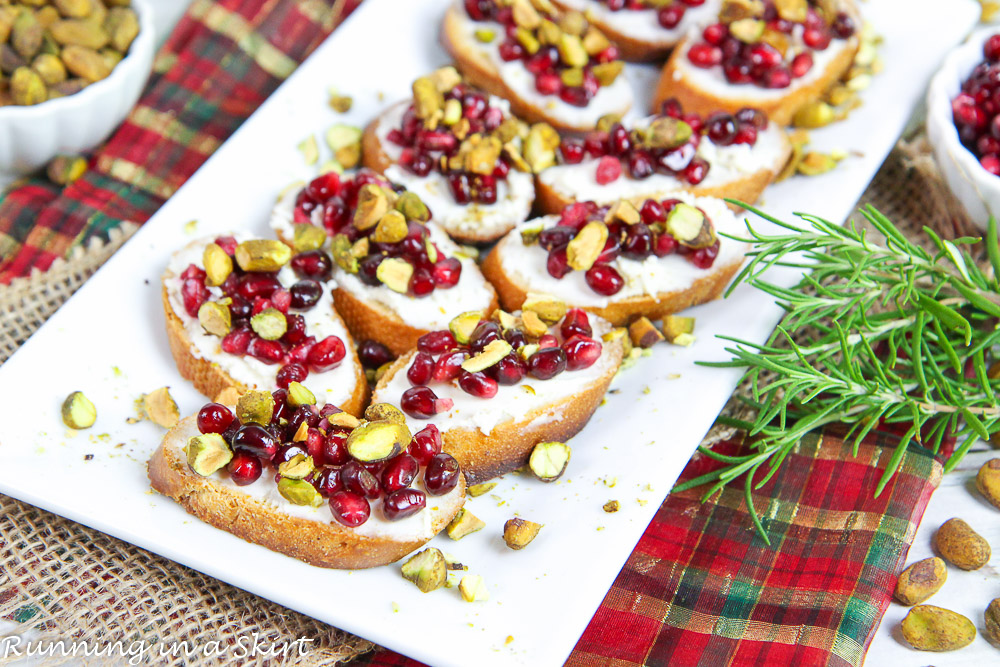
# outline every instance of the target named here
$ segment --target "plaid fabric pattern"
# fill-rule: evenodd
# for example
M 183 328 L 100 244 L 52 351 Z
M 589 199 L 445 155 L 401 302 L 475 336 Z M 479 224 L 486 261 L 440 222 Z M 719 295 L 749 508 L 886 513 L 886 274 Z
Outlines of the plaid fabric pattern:
M 701 503 L 702 488 L 670 495 L 661 506 L 565 664 L 570 667 L 636 667 L 641 666 L 702 667 L 778 665 L 852 667 L 860 665 L 891 598 L 897 571 L 901 568 L 924 510 L 943 472 L 940 465 L 927 450 L 911 446 L 897 474 L 877 499 L 872 496 L 897 436 L 877 433 L 860 446 L 858 457 L 851 457 L 852 445 L 830 432 L 803 440 L 768 484 L 753 496 L 772 543 L 768 547 L 754 530 L 744 501 L 742 479 L 709 502 Z M 371 667 L 414 667 L 421 664 L 383 649 L 354 663 Z M 695 456 L 680 479 L 691 479 L 711 471 L 718 464 L 705 456 Z M 718 446 L 722 453 L 739 454 L 740 445 L 729 443 Z
M 14 278 L 28 275 L 35 268 L 43 270 L 95 236 L 104 238 L 123 221 L 145 222 L 357 5 L 361 0 L 195 0 L 156 58 L 151 78 L 136 108 L 110 140 L 91 157 L 88 173 L 63 190 L 42 179 L 31 180 L 0 196 L 0 284 L 7 284 Z
M 740 483 L 704 504 L 697 489 L 667 497 L 572 653 L 567 664 L 580 667 L 651 665 L 858 665 L 889 602 L 894 583 L 927 502 L 941 475 L 941 467 L 927 451 L 913 446 L 879 499 L 872 495 L 895 435 L 873 434 L 852 459 L 850 446 L 831 431 L 800 443 L 773 479 L 753 496 L 773 543 L 766 546 L 751 526 Z M 41 179 L 27 181 L 0 197 L 0 285 L 48 265 L 95 236 L 104 236 L 123 221 L 145 222 L 163 203 L 361 0 L 196 0 L 156 59 L 153 76 L 139 104 L 112 138 L 91 157 L 91 168 L 83 178 L 62 191 Z M 354 664 L 405 667 L 420 664 L 392 652 L 380 649 Z M 690 479 L 710 471 L 718 463 L 698 455 L 688 465 L 681 479 Z M 740 451 L 740 444 L 719 445 L 730 454 Z

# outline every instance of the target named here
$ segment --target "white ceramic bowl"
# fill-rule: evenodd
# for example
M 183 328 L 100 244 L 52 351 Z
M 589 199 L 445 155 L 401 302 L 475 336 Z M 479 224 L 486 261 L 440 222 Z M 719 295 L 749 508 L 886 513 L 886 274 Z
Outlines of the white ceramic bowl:
M 941 68 L 931 81 L 927 96 L 927 111 L 926 130 L 937 162 L 944 178 L 951 190 L 963 205 L 971 220 L 981 228 L 985 230 L 990 214 L 1000 219 L 1000 178 L 986 171 L 980 164 L 976 156 L 961 143 L 953 119 L 951 101 L 960 92 L 962 84 L 969 76 L 976 65 L 984 60 L 982 47 L 988 37 L 999 32 L 1000 27 L 993 26 L 976 30 L 964 43 L 949 54 Z
M 0 176 L 27 173 L 40 167 L 60 153 L 80 153 L 93 147 L 105 139 L 125 118 L 138 99 L 151 70 L 155 47 L 152 11 L 145 0 L 132 0 L 132 5 L 139 17 L 140 29 L 127 54 L 107 78 L 86 87 L 78 93 L 31 106 L 0 106 Z

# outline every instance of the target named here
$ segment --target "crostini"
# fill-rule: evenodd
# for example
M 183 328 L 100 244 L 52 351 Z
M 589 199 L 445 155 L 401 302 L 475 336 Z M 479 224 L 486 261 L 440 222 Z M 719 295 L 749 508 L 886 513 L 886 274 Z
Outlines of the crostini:
M 646 118 L 631 126 L 616 122 L 606 131 L 593 131 L 582 138 L 564 137 L 560 145 L 557 164 L 536 175 L 537 208 L 544 213 L 557 213 L 572 202 L 588 200 L 607 205 L 619 199 L 662 199 L 667 193 L 682 190 L 701 196 L 727 197 L 753 203 L 786 163 L 791 153 L 791 145 L 783 128 L 769 121 L 763 112 L 748 108 L 739 110 L 735 115 L 723 111 L 704 118 L 694 113 L 684 114 L 676 101 L 668 100 L 660 114 Z
M 674 97 L 688 110 L 704 114 L 721 109 L 734 113 L 745 106 L 762 109 L 773 122 L 786 126 L 798 108 L 819 97 L 849 69 L 859 46 L 860 17 L 852 0 L 724 0 L 717 22 L 702 29 L 694 29 L 674 51 L 663 69 L 655 95 L 654 105 Z
M 692 26 L 703 26 L 714 21 L 721 5 L 721 0 L 552 0 L 560 9 L 580 11 L 618 47 L 622 58 L 627 61 L 642 62 L 662 60 L 684 36 Z
M 294 253 L 279 241 L 252 238 L 244 233 L 232 235 L 193 241 L 173 255 L 162 277 L 162 299 L 170 348 L 180 373 L 207 397 L 214 398 L 227 387 L 242 391 L 253 388 L 287 387 L 289 382 L 308 380 L 319 392 L 319 401 L 333 403 L 353 414 L 361 414 L 369 389 L 349 331 L 334 309 L 330 277 L 333 264 L 319 252 Z
M 526 162 L 518 158 L 522 151 L 522 138 L 529 135 L 525 124 L 511 115 L 507 101 L 479 91 L 461 82 L 461 77 L 453 67 L 447 67 L 414 81 L 412 98 L 393 105 L 367 126 L 362 138 L 362 158 L 365 165 L 417 194 L 430 209 L 434 222 L 461 243 L 485 243 L 495 241 L 528 217 L 534 198 L 533 178 Z
M 328 404 L 322 408 L 307 403 L 309 390 L 296 382 L 288 391 L 248 391 L 234 408 L 212 402 L 168 432 L 146 467 L 153 489 L 179 502 L 190 514 L 246 540 L 320 567 L 347 569 L 369 568 L 392 563 L 423 545 L 450 522 L 465 502 L 465 481 L 458 463 L 445 453 L 418 460 L 406 452 L 416 447 L 401 414 L 390 406 L 371 406 L 362 422 Z
M 499 311 L 487 319 L 478 312 L 465 313 L 453 320 L 448 329 L 427 333 L 419 340 L 418 349 L 397 360 L 380 379 L 374 392 L 375 400 L 399 406 L 407 416 L 407 424 L 423 438 L 432 450 L 441 448 L 459 461 L 470 484 L 476 484 L 519 468 L 526 463 L 534 446 L 539 442 L 567 440 L 581 430 L 596 410 L 622 361 L 624 330 L 613 331 L 608 322 L 550 297 L 539 296 L 525 304 L 525 311 L 510 313 Z
M 455 0 L 446 12 L 440 39 L 467 81 L 480 88 L 508 100 L 514 113 L 528 122 L 546 122 L 559 129 L 577 131 L 592 130 L 603 115 L 627 113 L 633 102 L 632 89 L 622 74 L 623 66 L 617 48 L 579 12 L 560 12 L 547 0 Z
M 582 201 L 568 207 L 558 216 L 547 216 L 524 223 L 498 243 L 483 263 L 483 271 L 499 293 L 502 306 L 509 311 L 520 308 L 531 291 L 545 293 L 604 318 L 617 326 L 628 324 L 634 318 L 642 315 L 654 320 L 689 307 L 718 298 L 743 261 L 747 245 L 718 235 L 719 231 L 745 237 L 746 228 L 722 200 L 678 192 L 661 201 L 650 199 L 635 205 L 623 199 L 610 207 Z

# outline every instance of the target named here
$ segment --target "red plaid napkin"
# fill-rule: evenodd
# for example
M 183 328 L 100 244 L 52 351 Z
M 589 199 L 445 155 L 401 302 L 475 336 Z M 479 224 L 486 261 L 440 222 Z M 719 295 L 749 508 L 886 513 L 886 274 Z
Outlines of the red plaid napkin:
M 896 576 L 942 468 L 927 451 L 914 446 L 879 499 L 873 497 L 884 446 L 891 447 L 895 435 L 873 434 L 853 459 L 850 446 L 832 434 L 803 441 L 755 500 L 772 540 L 768 547 L 752 529 L 739 483 L 707 503 L 700 503 L 698 490 L 668 496 L 570 656 L 570 665 L 859 665 L 888 604 Z M 0 197 L 0 284 L 48 266 L 94 236 L 103 236 L 126 220 L 144 222 L 169 197 L 361 0 L 339 0 L 331 5 L 295 0 L 201 0 L 194 3 L 157 58 L 154 74 L 139 104 L 119 131 L 93 156 L 88 174 L 62 191 L 42 180 L 32 180 Z M 418 664 L 382 649 L 359 661 L 371 665 Z M 696 455 L 681 478 L 690 479 L 710 471 L 716 462 Z M 740 445 L 726 444 L 723 450 L 737 451 Z

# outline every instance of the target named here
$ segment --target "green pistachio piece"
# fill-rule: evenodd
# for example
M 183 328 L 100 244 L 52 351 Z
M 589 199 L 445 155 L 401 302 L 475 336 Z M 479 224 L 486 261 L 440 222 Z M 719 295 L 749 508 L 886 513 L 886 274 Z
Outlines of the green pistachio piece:
M 396 292 L 405 294 L 408 291 L 410 279 L 414 270 L 412 265 L 402 258 L 385 258 L 379 265 L 376 271 L 377 278 L 390 289 Z
M 422 223 L 427 222 L 430 218 L 429 209 L 415 193 L 407 191 L 400 195 L 395 204 L 395 209 L 404 215 L 407 221 L 414 221 Z
M 267 308 L 251 317 L 251 328 L 262 338 L 266 340 L 278 340 L 287 332 L 287 319 L 284 313 L 275 308 Z
M 62 405 L 61 412 L 63 423 L 68 427 L 72 429 L 85 429 L 90 427 L 95 423 L 97 414 L 96 408 L 92 402 L 80 391 L 75 391 L 68 395 Z
M 370 422 L 383 421 L 388 421 L 406 425 L 406 416 L 399 408 L 387 403 L 377 403 L 369 406 L 365 411 L 364 416 L 366 420 Z
M 392 421 L 375 421 L 365 423 L 353 430 L 346 441 L 346 447 L 351 456 L 363 462 L 377 461 L 387 459 L 394 456 L 409 444 L 412 436 L 406 425 Z
M 307 223 L 305 224 L 298 224 L 293 227 L 293 243 L 296 253 L 301 253 L 320 249 L 326 240 L 327 236 L 325 230 L 319 227 Z
M 185 448 L 188 465 L 197 474 L 203 476 L 209 476 L 224 467 L 232 460 L 233 454 L 223 435 L 216 433 L 209 433 L 196 436 L 190 438 Z
M 576 270 L 585 271 L 591 268 L 603 250 L 609 234 L 607 226 L 603 222 L 591 221 L 584 226 L 568 244 L 566 248 L 568 266 Z
M 454 336 L 457 342 L 464 345 L 469 343 L 472 333 L 476 328 L 483 315 L 481 311 L 468 311 L 453 318 L 449 323 L 449 329 Z
M 294 505 L 320 507 L 325 501 L 312 484 L 304 480 L 282 477 L 278 483 L 278 490 L 282 497 Z
M 249 390 L 237 400 L 236 413 L 242 424 L 254 423 L 266 426 L 270 423 L 274 408 L 274 398 L 270 392 L 262 390 Z
M 304 405 L 313 405 L 317 402 L 314 394 L 305 386 L 298 382 L 294 381 L 289 383 L 287 390 L 288 392 L 288 400 L 289 404 L 296 407 Z
M 210 301 L 206 301 L 199 307 L 198 314 L 198 320 L 204 330 L 210 334 L 220 337 L 226 336 L 231 330 L 231 312 L 228 306 L 219 302 Z
M 280 270 L 291 259 L 292 251 L 288 246 L 278 240 L 256 239 L 245 241 L 238 245 L 235 252 L 235 257 L 238 264 L 244 271 L 253 272 L 271 272 Z

